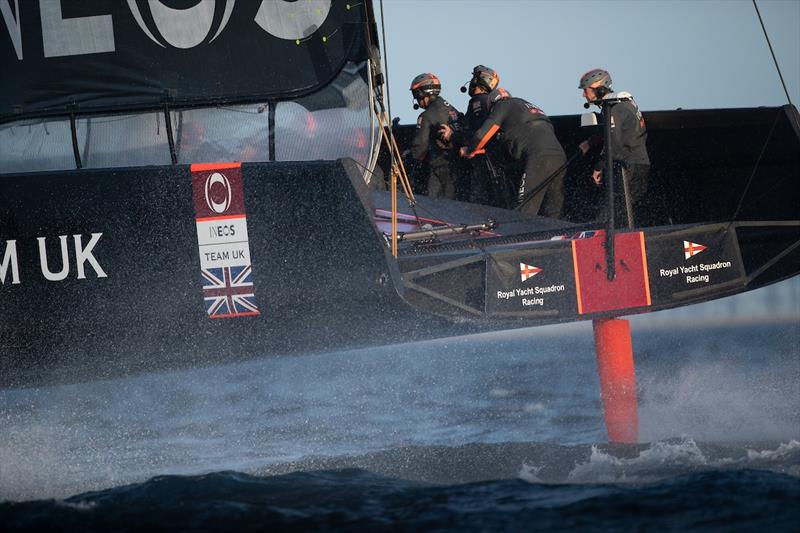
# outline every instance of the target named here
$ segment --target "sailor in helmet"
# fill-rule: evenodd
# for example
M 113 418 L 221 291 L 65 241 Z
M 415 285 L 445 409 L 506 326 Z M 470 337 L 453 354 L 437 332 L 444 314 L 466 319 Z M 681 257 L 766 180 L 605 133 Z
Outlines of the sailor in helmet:
M 647 180 L 650 164 L 646 146 L 647 132 L 645 121 L 631 94 L 626 92 L 614 92 L 611 86 L 612 80 L 609 73 L 602 69 L 592 69 L 581 76 L 579 86 L 587 103 L 603 106 L 605 102 L 613 103 L 610 109 L 611 143 L 612 155 L 615 167 L 619 166 L 624 170 L 634 212 L 641 211 L 636 209 L 636 204 L 642 200 L 647 188 Z M 606 158 L 604 149 L 594 167 L 592 175 L 593 182 L 598 186 L 602 184 L 608 173 L 605 167 Z M 625 207 L 624 188 L 622 183 L 617 187 L 615 181 L 615 211 L 619 212 L 618 220 L 624 220 Z M 585 153 L 593 146 L 602 145 L 603 141 L 598 135 L 580 144 L 581 150 Z M 601 214 L 601 218 L 607 218 L 607 205 Z
M 473 70 L 473 77 L 469 87 L 489 94 L 487 101 L 489 107 L 488 115 L 459 152 L 462 156 L 470 159 L 483 151 L 492 138 L 500 134 L 500 143 L 510 158 L 524 170 L 518 190 L 521 211 L 530 215 L 540 215 L 552 218 L 561 218 L 563 202 L 563 181 L 566 157 L 562 147 L 556 137 L 552 124 L 546 114 L 538 107 L 520 98 L 512 97 L 505 91 L 495 91 L 498 87 L 499 77 L 495 71 L 479 64 Z
M 452 143 L 443 140 L 439 134 L 439 126 L 447 124 L 456 129 L 460 128 L 461 114 L 440 95 L 441 85 L 438 77 L 430 73 L 423 73 L 413 79 L 410 89 L 415 102 L 414 109 L 422 108 L 426 110 L 418 116 L 416 131 L 411 144 L 411 154 L 416 160 L 428 162 L 430 169 L 428 184 L 428 197 L 456 199 L 456 182 L 458 178 L 460 165 L 458 155 Z
M 495 135 L 484 147 L 485 153 L 473 159 L 471 167 L 465 176 L 466 200 L 510 209 L 516 205 L 518 183 L 513 179 L 521 176 L 522 172 L 512 168 L 514 162 L 506 153 L 500 141 L 501 135 Z M 470 97 L 460 132 L 455 132 L 447 125 L 440 126 L 440 134 L 444 140 L 453 142 L 457 147 L 466 146 L 474 133 L 479 129 L 489 114 L 492 102 L 512 96 L 503 88 L 498 86 L 499 76 L 497 72 L 487 67 L 480 65 L 474 69 L 472 79 L 461 87 L 461 92 L 468 93 Z M 488 88 L 495 85 L 494 89 Z

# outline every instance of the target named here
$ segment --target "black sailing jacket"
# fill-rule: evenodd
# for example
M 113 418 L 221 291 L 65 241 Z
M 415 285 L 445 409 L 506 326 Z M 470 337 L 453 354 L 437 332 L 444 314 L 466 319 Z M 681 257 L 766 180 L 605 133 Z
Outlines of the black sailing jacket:
M 478 130 L 472 135 L 468 148 L 471 153 L 483 149 L 496 133 L 502 132 L 502 142 L 509 155 L 516 160 L 520 160 L 524 157 L 532 157 L 563 154 L 563 149 L 557 139 L 552 124 L 544 112 L 534 105 L 520 98 L 513 97 L 494 101 L 489 115 Z
M 644 165 L 650 164 L 646 146 L 647 135 L 646 124 L 638 107 L 633 99 L 626 101 L 615 104 L 611 109 L 611 137 L 612 155 L 614 160 L 623 162 L 629 167 L 635 164 Z M 602 170 L 605 166 L 605 150 L 595 165 L 595 170 Z M 629 93 L 613 93 L 608 96 L 625 96 Z
M 414 158 L 421 161 L 426 161 L 433 167 L 444 166 L 458 157 L 451 143 L 447 149 L 441 147 L 446 145 L 440 141 L 436 143 L 439 137 L 439 125 L 448 124 L 455 130 L 460 129 L 462 119 L 460 113 L 442 97 L 436 97 L 425 111 L 418 116 L 417 127 L 411 146 L 411 153 Z

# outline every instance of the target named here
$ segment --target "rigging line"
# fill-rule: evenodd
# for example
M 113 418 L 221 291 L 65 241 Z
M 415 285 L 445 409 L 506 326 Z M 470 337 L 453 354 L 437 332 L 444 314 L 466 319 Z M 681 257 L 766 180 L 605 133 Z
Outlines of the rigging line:
M 358 161 L 354 159 L 353 160 L 353 161 L 356 165 L 360 167 L 366 172 L 377 178 L 385 179 L 382 177 L 384 176 L 378 176 L 374 170 L 371 170 L 366 166 Z
M 175 148 L 176 152 L 176 157 L 180 157 L 182 145 L 183 121 L 183 110 L 176 110 L 175 115 L 176 113 L 177 122 L 175 132 L 175 136 L 176 144 Z
M 580 150 L 570 157 L 557 169 L 534 188 L 526 193 L 523 198 L 514 209 L 519 211 L 538 194 L 546 189 L 554 179 L 556 179 L 559 174 L 567 168 L 569 164 L 581 154 Z
M 782 109 L 778 108 L 770 130 L 762 146 L 761 150 L 750 175 L 739 199 L 738 205 L 731 218 L 724 226 L 724 230 L 720 232 L 715 241 L 716 245 L 723 242 L 726 235 L 735 222 L 741 209 L 744 205 L 744 201 L 754 178 L 757 172 L 764 154 L 777 124 L 778 120 L 782 113 Z
M 440 218 L 433 213 L 417 204 L 416 201 L 412 201 L 408 198 L 406 199 L 409 200 L 409 208 L 412 212 L 418 224 L 421 226 L 422 224 L 416 210 L 419 207 L 429 215 L 435 218 Z M 361 167 L 364 171 L 378 178 L 383 179 L 383 177 L 377 175 L 374 170 L 370 170 L 369 168 L 358 161 L 353 159 L 357 166 Z M 392 171 L 390 168 L 390 174 Z M 446 221 L 444 224 L 448 224 Z M 453 226 L 449 226 L 452 228 Z
M 451 224 L 441 219 L 445 218 L 438 215 L 434 212 L 419 203 L 415 203 L 409 207 L 413 213 L 416 219 L 420 219 L 416 212 L 416 209 L 423 211 L 425 215 L 441 221 L 447 228 L 454 229 L 460 227 L 460 225 Z M 508 218 L 497 218 L 495 219 L 499 226 L 505 224 L 530 221 L 530 217 L 526 217 L 522 215 L 519 215 Z M 371 170 L 366 166 L 353 158 L 354 163 L 368 173 L 380 179 L 384 179 L 383 176 L 378 176 L 375 170 Z
M 93 142 L 92 136 L 93 130 L 92 126 L 93 124 L 92 117 L 86 117 L 86 133 L 84 139 L 83 149 L 81 152 L 81 162 L 84 167 L 88 159 L 90 143 L 91 145 Z
M 369 57 L 366 62 L 367 64 L 367 70 L 370 101 L 374 112 L 370 114 L 370 141 L 371 153 L 367 166 L 371 169 L 376 167 L 381 150 L 382 140 L 376 140 L 377 126 L 375 122 L 375 116 L 379 111 L 374 103 L 378 100 L 378 92 L 383 91 L 383 87 L 376 87 L 375 84 L 377 80 L 375 70 L 381 73 L 382 67 L 379 61 L 381 57 L 379 51 L 377 54 L 378 63 L 374 64 L 375 55 L 373 52 L 378 49 L 377 44 L 373 42 L 370 20 L 374 21 L 374 12 L 371 10 L 364 9 L 364 38 Z M 372 12 L 373 19 L 369 19 Z
M 388 151 L 390 149 L 391 161 L 391 169 L 395 169 L 401 179 L 401 183 L 408 200 L 411 204 L 415 202 L 413 191 L 410 183 L 402 160 L 402 156 L 396 142 L 390 126 L 385 122 L 386 118 L 382 112 L 378 116 L 382 132 L 383 138 L 386 142 Z
M 165 127 L 170 155 L 172 165 L 177 165 L 178 160 L 175 145 L 174 136 L 171 119 L 171 111 L 167 102 L 165 102 L 164 107 Z M 157 119 L 159 116 L 157 113 L 156 115 Z
M 380 145 L 376 146 L 375 137 L 376 130 L 375 117 L 375 112 L 369 113 L 370 121 L 369 129 L 370 133 L 370 154 L 367 166 L 371 168 L 375 166 L 379 152 Z M 374 86 L 372 60 L 367 58 L 366 64 L 369 96 L 369 102 L 374 106 L 373 102 L 375 97 Z M 368 34 L 369 30 L 369 26 L 368 22 L 365 22 L 365 38 L 368 49 L 370 41 Z M 365 181 L 367 179 L 365 175 Z
M 383 4 L 383 0 L 380 0 L 381 24 L 381 29 L 383 45 L 383 52 L 382 56 L 384 61 L 385 69 L 384 67 L 385 84 L 386 88 L 385 95 L 390 124 L 392 119 L 391 110 L 389 83 L 388 51 L 386 45 L 386 35 L 384 22 L 385 20 Z
M 430 217 L 443 223 L 443 225 L 449 229 L 458 229 L 465 224 L 456 225 L 440 219 L 445 218 L 439 216 L 435 213 L 415 202 L 414 204 L 409 206 L 413 213 L 416 219 L 421 228 L 422 226 L 419 215 L 417 214 L 416 209 L 420 209 L 421 210 Z M 371 170 L 361 163 L 359 161 L 353 160 L 357 165 L 370 174 L 375 175 L 375 172 Z M 479 249 L 483 250 L 483 246 L 477 245 Z
M 410 208 L 414 211 L 414 206 L 416 202 L 413 193 L 412 187 L 408 179 L 408 176 L 402 163 L 402 157 L 400 154 L 391 131 L 384 123 L 383 113 L 378 115 L 380 122 L 382 135 L 382 139 L 386 142 L 387 148 L 390 152 L 390 179 L 397 177 L 400 181 Z M 414 212 L 416 217 L 416 210 Z
M 434 212 L 415 202 L 415 203 L 409 205 L 409 207 L 413 212 L 418 224 L 422 225 L 416 212 L 416 209 L 419 209 L 423 211 L 432 218 L 441 221 L 444 226 L 450 229 L 455 229 L 461 226 L 449 223 L 446 221 L 440 219 L 445 218 L 439 216 Z M 360 167 L 365 171 L 373 175 L 376 175 L 374 171 L 371 170 L 361 163 L 355 160 L 353 160 L 356 164 L 356 165 Z
M 769 48 L 781 82 L 788 102 L 792 106 L 792 102 L 788 91 L 780 68 L 775 54 L 769 37 L 766 29 L 759 9 L 757 5 L 756 0 L 752 0 L 753 5 L 755 9 Z
M 354 163 L 372 176 L 382 180 L 386 180 L 385 176 L 381 176 L 376 173 L 374 169 L 372 170 L 360 162 L 353 159 Z M 410 209 L 414 212 L 414 216 L 418 219 L 419 218 L 415 210 L 416 202 L 410 198 L 406 196 L 407 201 Z M 390 173 L 393 172 L 398 172 L 400 171 L 390 169 Z M 401 185 L 402 183 L 402 177 L 400 177 Z M 377 164 L 375 168 L 378 168 Z M 405 185 L 402 186 L 405 187 Z
M 777 111 L 769 132 L 758 157 L 755 163 L 752 171 L 739 200 L 739 202 L 730 222 L 732 224 L 736 219 L 744 203 L 745 198 L 758 169 L 761 161 L 773 134 L 779 118 L 783 112 L 783 110 L 779 108 Z
M 757 203 L 763 199 L 768 197 L 772 194 L 774 190 L 783 185 L 790 179 L 797 179 L 794 177 L 787 175 L 772 182 L 772 185 L 764 191 L 761 195 L 757 197 L 752 199 L 749 204 Z
M 76 118 L 74 113 L 70 113 L 70 124 L 71 138 L 73 151 L 73 155 L 76 169 L 81 169 L 82 165 L 80 151 L 78 143 L 77 134 Z

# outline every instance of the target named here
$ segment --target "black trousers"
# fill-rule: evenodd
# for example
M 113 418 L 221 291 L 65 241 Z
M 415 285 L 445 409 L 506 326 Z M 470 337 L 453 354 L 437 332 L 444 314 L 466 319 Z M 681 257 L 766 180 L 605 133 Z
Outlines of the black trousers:
M 456 199 L 456 189 L 455 185 L 457 176 L 457 172 L 453 165 L 448 164 L 435 167 L 431 165 L 428 183 L 428 196 L 434 198 L 439 198 Z
M 540 189 L 533 197 L 525 201 L 520 210 L 527 215 L 538 215 L 553 218 L 561 218 L 564 196 L 564 181 L 566 156 L 562 154 L 549 154 L 525 158 L 525 172 L 521 181 L 519 191 L 520 201 L 533 190 Z M 543 185 L 549 179 L 549 184 Z
M 651 166 L 637 164 L 625 165 L 614 162 L 614 199 L 615 227 L 619 228 L 628 227 L 639 227 L 646 217 L 641 208 L 642 201 L 645 197 L 648 187 L 647 177 Z M 607 196 L 607 190 L 603 187 L 604 196 L 598 217 L 598 221 L 606 221 L 609 213 Z M 604 176 L 603 184 L 607 183 Z M 629 211 L 631 219 L 629 221 Z
M 459 188 L 457 183 L 457 199 L 507 209 L 512 209 L 516 206 L 518 185 L 512 177 L 517 177 L 522 173 L 516 172 L 501 159 L 487 153 L 468 160 L 470 165 L 464 175 L 461 190 L 463 196 L 459 195 Z

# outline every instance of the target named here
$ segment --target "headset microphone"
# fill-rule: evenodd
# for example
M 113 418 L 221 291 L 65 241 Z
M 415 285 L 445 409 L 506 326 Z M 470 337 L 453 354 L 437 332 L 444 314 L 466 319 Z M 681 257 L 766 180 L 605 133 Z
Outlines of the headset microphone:
M 417 110 L 421 107 L 416 103 L 413 104 L 413 109 L 416 110 Z
M 460 92 L 465 93 L 466 93 L 468 89 L 467 88 L 467 83 L 466 83 L 460 87 Z
M 583 104 L 583 106 L 586 110 L 587 109 L 589 108 L 591 104 L 588 102 L 587 102 Z

